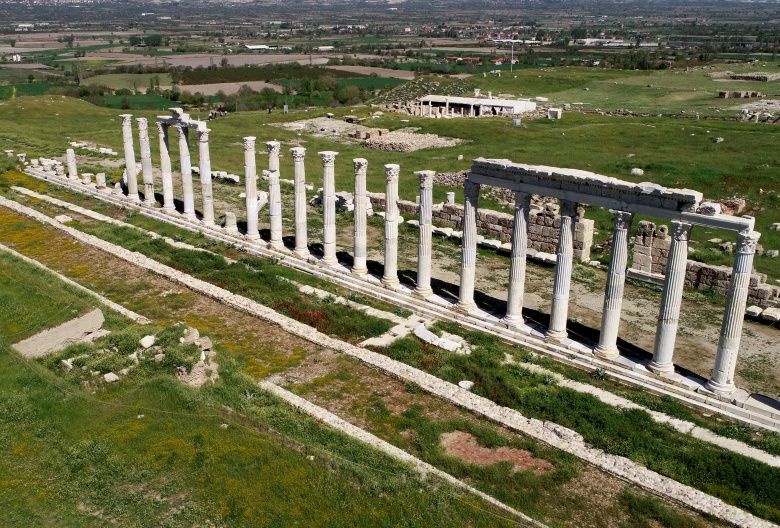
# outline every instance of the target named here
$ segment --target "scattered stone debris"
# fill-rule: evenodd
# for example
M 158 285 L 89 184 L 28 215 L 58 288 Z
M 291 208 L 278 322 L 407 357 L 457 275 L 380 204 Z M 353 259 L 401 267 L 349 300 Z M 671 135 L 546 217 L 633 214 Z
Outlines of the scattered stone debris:
M 156 339 L 154 335 L 147 335 L 140 340 L 140 344 L 142 348 L 147 349 L 154 345 L 156 340 Z
M 116 374 L 112 372 L 107 372 L 109 373 L 104 374 L 103 378 L 106 383 L 112 383 L 116 382 L 120 380 L 120 377 Z
M 644 174 L 644 170 L 640 168 L 632 168 L 630 172 L 631 175 L 634 176 L 643 176 Z

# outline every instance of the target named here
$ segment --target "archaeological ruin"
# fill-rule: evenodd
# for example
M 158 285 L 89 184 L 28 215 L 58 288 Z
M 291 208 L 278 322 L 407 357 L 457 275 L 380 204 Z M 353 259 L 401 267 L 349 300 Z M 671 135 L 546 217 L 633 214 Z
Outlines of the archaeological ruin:
M 654 391 L 696 402 L 731 406 L 736 413 L 755 418 L 775 416 L 735 388 L 734 377 L 746 305 L 752 284 L 753 260 L 759 236 L 751 216 L 729 216 L 702 207 L 703 195 L 694 190 L 666 188 L 650 183 L 637 184 L 585 171 L 523 164 L 494 159 L 475 159 L 464 182 L 465 204 L 433 204 L 433 171 L 415 171 L 419 184 L 418 202 L 398 200 L 399 164 L 384 165 L 386 188 L 383 197 L 366 191 L 367 160 L 354 158 L 354 220 L 351 263 L 342 263 L 337 253 L 335 165 L 337 151 L 318 152 L 322 168 L 322 256 L 312 255 L 307 237 L 307 177 L 304 166 L 306 148 L 293 147 L 294 244 L 288 248 L 283 241 L 282 196 L 279 163 L 281 143 L 267 141 L 268 169 L 263 171 L 268 191 L 259 191 L 255 137 L 243 137 L 246 201 L 244 212 L 226 211 L 224 225 L 216 224 L 209 153 L 209 128 L 176 107 L 169 116 L 157 117 L 163 204 L 156 203 L 147 121 L 138 119 L 141 162 L 138 168 L 133 147 L 132 115 L 121 116 L 126 168 L 123 182 L 106 189 L 105 176 L 93 183 L 79 178 L 72 149 L 67 153 L 67 172 L 54 160 L 32 160 L 27 173 L 114 202 L 137 208 L 149 215 L 192 229 L 328 279 L 365 294 L 373 295 L 436 316 L 488 331 L 573 364 L 617 372 L 622 378 Z M 674 354 L 684 286 L 689 283 L 688 236 L 695 225 L 731 231 L 737 235 L 733 266 L 724 289 L 726 300 L 715 361 L 709 379 L 703 380 L 675 372 Z M 640 362 L 623 356 L 618 347 L 618 332 L 628 264 L 631 227 L 642 216 L 665 219 L 672 224 L 665 247 L 664 270 L 652 267 L 663 287 L 651 360 Z M 593 225 L 582 217 L 585 205 L 610 209 L 614 218 L 611 248 L 598 342 L 590 343 L 575 340 L 566 328 L 574 259 L 590 253 Z M 491 233 L 509 254 L 510 273 L 505 313 L 491 313 L 475 301 L 475 279 L 479 269 L 477 246 L 485 240 L 477 225 Z M 551 310 L 546 328 L 523 319 L 526 262 L 532 249 L 540 246 L 555 252 Z M 456 299 L 439 293 L 432 283 L 432 239 L 435 219 L 451 222 L 450 233 L 460 227 L 461 255 L 459 292 Z M 400 278 L 398 266 L 399 214 L 403 210 L 417 213 L 418 238 L 416 284 Z M 371 274 L 367 265 L 366 216 L 374 205 L 384 206 L 384 254 L 382 276 Z M 510 191 L 515 200 L 512 216 L 479 211 L 480 190 L 486 186 Z M 183 211 L 176 210 L 168 132 L 171 126 L 178 132 Z M 201 200 L 197 210 L 189 150 L 190 129 L 197 133 Z M 531 212 L 532 195 L 555 199 L 560 206 Z M 264 241 L 259 232 L 259 211 L 268 205 L 270 239 Z M 246 218 L 246 232 L 239 232 L 237 218 Z

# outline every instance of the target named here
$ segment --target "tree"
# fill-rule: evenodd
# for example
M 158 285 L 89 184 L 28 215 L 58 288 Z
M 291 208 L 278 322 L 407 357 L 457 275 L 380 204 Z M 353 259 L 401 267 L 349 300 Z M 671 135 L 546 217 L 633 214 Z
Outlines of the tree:
M 268 108 L 272 108 L 276 106 L 277 92 L 271 88 L 267 87 L 260 90 L 260 99 L 263 106 Z

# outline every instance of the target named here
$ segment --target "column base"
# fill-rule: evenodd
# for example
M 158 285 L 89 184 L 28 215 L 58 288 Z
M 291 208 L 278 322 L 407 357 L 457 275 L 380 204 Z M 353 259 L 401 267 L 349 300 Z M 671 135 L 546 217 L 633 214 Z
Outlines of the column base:
M 736 386 L 732 383 L 721 383 L 710 379 L 705 383 L 704 388 L 718 395 L 726 395 L 730 394 L 736 390 Z
M 299 248 L 294 250 L 295 255 L 300 258 L 306 260 L 310 257 L 310 253 L 308 249 L 309 248 Z
M 268 244 L 270 248 L 275 250 L 282 251 L 286 249 L 284 243 L 281 241 L 272 241 Z
M 400 286 L 400 282 L 398 278 L 390 276 L 392 277 L 382 277 L 381 284 L 385 287 L 391 289 L 398 289 Z
M 597 357 L 601 359 L 608 360 L 614 360 L 620 356 L 619 350 L 615 347 L 604 347 L 597 345 L 593 350 L 593 354 Z
M 185 212 L 183 215 L 185 219 L 192 221 L 197 221 L 197 217 L 195 213 L 193 212 Z
M 674 373 L 675 369 L 673 363 L 659 363 L 652 361 L 646 365 L 649 370 L 654 373 L 660 375 L 669 374 Z
M 248 234 L 244 235 L 244 237 L 247 241 L 254 242 L 260 240 L 260 236 L 258 232 L 257 234 Z
M 320 261 L 322 264 L 327 266 L 334 267 L 338 265 L 339 263 L 337 258 L 335 257 L 323 257 Z
M 174 206 L 172 205 L 168 205 L 170 206 L 163 206 L 162 211 L 166 213 L 171 214 L 176 213 L 176 210 Z
M 425 299 L 433 295 L 433 291 L 432 288 L 428 287 L 426 288 L 415 288 L 412 292 L 413 295 L 420 298 Z
M 126 197 L 130 202 L 135 203 L 139 203 L 141 202 L 140 198 L 138 194 L 128 194 Z
M 524 324 L 524 318 L 520 315 L 507 315 L 499 321 L 508 328 L 518 328 Z
M 561 342 L 569 336 L 566 330 L 550 330 L 548 329 L 545 334 L 545 340 L 556 342 Z
M 469 313 L 473 312 L 477 310 L 477 305 L 473 301 L 464 303 L 459 301 L 454 307 L 457 311 L 464 313 Z

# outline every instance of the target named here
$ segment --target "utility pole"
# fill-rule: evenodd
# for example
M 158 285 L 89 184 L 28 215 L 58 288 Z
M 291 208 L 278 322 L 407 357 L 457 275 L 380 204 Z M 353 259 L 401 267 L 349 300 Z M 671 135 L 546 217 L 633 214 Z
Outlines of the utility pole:
M 514 45 L 515 43 L 514 38 L 511 43 L 511 50 L 510 69 L 510 73 L 513 72 L 514 54 Z

